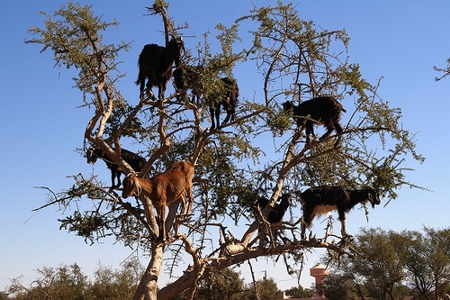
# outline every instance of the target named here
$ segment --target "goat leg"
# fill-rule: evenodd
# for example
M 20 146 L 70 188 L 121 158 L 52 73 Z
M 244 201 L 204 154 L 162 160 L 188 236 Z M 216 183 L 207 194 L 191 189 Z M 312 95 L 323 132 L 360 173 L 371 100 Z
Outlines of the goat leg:
M 180 221 L 179 223 L 179 218 L 177 215 L 179 202 L 177 201 L 172 201 L 174 202 L 170 202 L 167 206 L 169 208 L 167 216 L 165 220 L 165 228 L 169 231 L 173 228 L 177 236 Z
M 334 145 L 335 147 L 339 147 L 341 146 L 341 142 L 343 130 L 339 123 L 336 123 L 335 126 L 336 132 L 338 136 L 338 137 Z
M 321 136 L 319 140 L 322 140 L 328 137 L 329 135 L 330 137 L 330 135 L 334 129 L 332 128 L 330 129 L 329 129 Z
M 305 127 L 306 127 L 305 134 L 306 132 L 306 145 L 309 145 L 311 141 L 310 138 L 310 136 L 314 136 L 314 131 L 312 123 L 307 123 Z
M 306 224 L 303 218 L 301 218 L 301 238 L 302 240 L 306 240 L 307 239 L 306 234 Z
M 346 231 L 346 216 L 344 211 L 338 210 L 339 219 L 341 223 L 341 234 L 344 238 L 344 236 L 349 236 L 349 235 Z
M 192 187 L 191 185 L 188 189 L 188 197 L 189 197 L 188 201 L 189 201 L 188 205 L 188 209 L 186 213 L 188 215 L 190 215 L 191 214 L 194 200 L 192 191 Z
M 215 110 L 211 105 L 209 109 L 210 110 L 211 122 L 212 122 L 211 129 L 215 129 L 216 126 L 215 121 Z
M 231 112 L 227 112 L 226 118 L 223 120 L 222 125 L 226 124 L 230 120 L 232 115 Z
M 343 237 L 352 236 L 350 235 L 346 232 L 346 220 L 344 219 L 345 220 L 341 220 L 341 233 L 342 237 Z
M 181 207 L 180 216 L 183 216 L 185 214 L 186 206 L 186 199 L 184 194 L 181 194 L 179 198 L 181 201 L 182 206 Z
M 165 225 L 165 213 L 166 213 L 165 209 L 165 205 L 160 205 L 162 206 L 158 209 L 159 221 L 159 237 L 160 241 L 164 241 L 166 239 L 167 235 Z

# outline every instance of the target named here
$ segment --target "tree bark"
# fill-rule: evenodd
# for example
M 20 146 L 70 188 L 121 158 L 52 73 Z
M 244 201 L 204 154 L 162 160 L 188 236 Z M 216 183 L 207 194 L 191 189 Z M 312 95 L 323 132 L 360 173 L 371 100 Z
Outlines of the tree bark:
M 164 243 L 160 243 L 156 244 L 152 244 L 152 248 L 151 259 L 143 276 L 134 295 L 133 300 L 157 300 L 158 284 L 158 278 L 160 273 L 163 260 L 163 253 Z

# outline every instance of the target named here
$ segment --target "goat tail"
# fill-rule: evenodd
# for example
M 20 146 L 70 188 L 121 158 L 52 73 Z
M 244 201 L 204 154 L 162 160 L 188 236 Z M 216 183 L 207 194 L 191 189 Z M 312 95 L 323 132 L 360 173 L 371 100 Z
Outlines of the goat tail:
M 140 62 L 138 62 L 138 64 L 139 70 L 137 80 L 135 82 L 136 85 L 140 85 L 143 80 L 145 84 L 145 77 L 146 79 L 145 75 L 142 74 L 141 69 Z
M 141 79 L 139 78 L 135 81 L 135 85 L 138 85 L 136 86 L 140 85 L 141 81 Z

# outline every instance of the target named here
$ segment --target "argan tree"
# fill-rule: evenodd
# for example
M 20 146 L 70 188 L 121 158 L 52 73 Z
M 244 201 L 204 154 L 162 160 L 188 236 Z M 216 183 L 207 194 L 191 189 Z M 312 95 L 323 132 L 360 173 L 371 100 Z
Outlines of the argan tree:
M 170 205 L 166 225 L 170 236 L 163 241 L 159 236 L 157 217 L 151 199 L 141 195 L 133 199 L 122 199 L 119 188 L 112 189 L 100 178 L 74 170 L 73 186 L 57 193 L 50 187 L 46 187 L 51 196 L 41 208 L 57 204 L 66 213 L 60 221 L 62 227 L 93 243 L 113 234 L 124 245 L 143 249 L 151 258 L 133 299 L 169 299 L 189 288 L 188 298 L 192 300 L 200 282 L 212 274 L 255 258 L 265 256 L 284 260 L 289 273 L 302 261 L 304 251 L 314 247 L 327 248 L 331 256 L 352 255 L 348 239 L 327 239 L 331 232 L 301 242 L 299 231 L 300 216 L 292 214 L 289 222 L 270 227 L 264 220 L 282 193 L 299 191 L 311 186 L 331 184 L 354 188 L 370 185 L 377 189 L 387 202 L 397 197 L 396 189 L 404 185 L 417 187 L 406 180 L 404 163 L 408 160 L 424 161 L 416 152 L 414 135 L 402 128 L 400 108 L 393 108 L 376 93 L 379 82 L 372 84 L 364 79 L 357 65 L 348 61 L 349 35 L 343 30 L 326 30 L 310 21 L 300 19 L 293 5 L 280 2 L 274 7 L 256 7 L 228 28 L 218 23 L 214 38 L 205 32 L 196 49 L 185 48 L 180 64 L 202 66 L 199 78 L 201 89 L 200 101 L 189 101 L 190 89 L 186 98 L 169 86 L 163 99 L 156 99 L 152 92 L 145 93 L 138 99 L 122 95 L 116 85 L 124 76 L 119 70 L 119 56 L 130 47 L 130 43 L 104 44 L 102 33 L 118 23 L 106 21 L 93 15 L 92 7 L 69 3 L 51 15 L 44 13 L 45 26 L 30 28 L 33 37 L 25 42 L 44 46 L 41 51 L 51 51 L 56 65 L 76 69 L 75 85 L 82 93 L 83 109 L 92 110 L 92 117 L 86 125 L 84 149 L 95 145 L 127 174 L 134 172 L 121 157 L 122 145 L 140 145 L 147 164 L 137 176 L 151 177 L 166 170 L 176 161 L 185 160 L 195 164 L 194 189 L 195 204 L 192 216 L 177 217 L 177 201 Z M 281 103 L 288 100 L 298 103 L 319 95 L 332 95 L 344 104 L 346 111 L 341 144 L 335 145 L 336 135 L 306 145 L 303 130 L 292 121 L 292 116 L 281 108 Z M 253 69 L 252 84 L 256 96 L 240 94 L 236 120 L 211 130 L 208 105 L 215 105 L 226 92 L 219 82 L 225 76 L 239 80 L 233 76 L 234 67 L 243 64 Z M 150 16 L 163 19 L 166 42 L 172 36 L 182 36 L 183 28 L 176 28 L 169 14 L 168 5 L 162 0 L 156 0 L 152 6 L 146 8 Z M 174 270 L 181 258 L 186 262 L 186 269 L 178 274 L 174 282 L 162 288 L 157 286 L 164 255 L 170 256 L 169 270 Z M 252 205 L 259 195 L 268 197 L 271 203 L 259 213 L 252 214 Z M 243 236 L 237 236 L 223 221 L 247 228 Z M 80 210 L 77 201 L 91 201 L 94 209 Z M 252 31 L 241 33 L 238 28 L 244 23 Z M 215 38 L 220 46 L 215 54 L 211 45 Z M 299 206 L 294 196 L 292 206 Z M 130 84 L 135 80 L 125 77 Z

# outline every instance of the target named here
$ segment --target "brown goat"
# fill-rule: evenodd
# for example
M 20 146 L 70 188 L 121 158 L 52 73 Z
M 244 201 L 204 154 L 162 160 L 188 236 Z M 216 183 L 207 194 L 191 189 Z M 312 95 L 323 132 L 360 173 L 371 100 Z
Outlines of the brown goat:
M 123 180 L 123 187 L 122 196 L 124 199 L 133 195 L 148 197 L 157 211 L 159 218 L 159 236 L 166 240 L 167 234 L 165 227 L 166 211 L 166 206 L 170 203 L 179 199 L 181 199 L 182 203 L 181 215 L 185 215 L 186 203 L 186 199 L 184 194 L 187 190 L 189 199 L 189 205 L 186 214 L 190 214 L 193 206 L 192 184 L 192 180 L 194 172 L 194 167 L 192 164 L 182 161 L 174 163 L 166 172 L 157 175 L 151 179 L 146 179 L 135 177 L 134 175 L 128 176 Z

